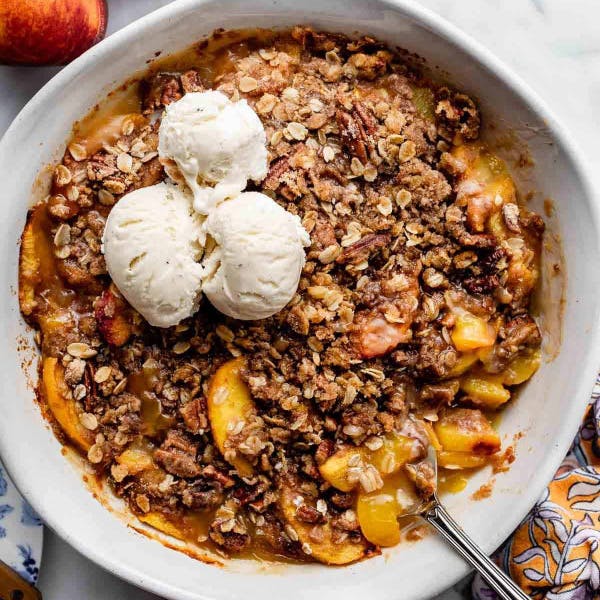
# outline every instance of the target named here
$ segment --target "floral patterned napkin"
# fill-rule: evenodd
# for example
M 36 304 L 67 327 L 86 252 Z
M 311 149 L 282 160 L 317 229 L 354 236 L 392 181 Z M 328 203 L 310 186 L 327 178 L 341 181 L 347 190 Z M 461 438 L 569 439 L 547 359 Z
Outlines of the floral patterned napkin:
M 38 569 L 42 553 L 43 535 L 42 522 L 29 505 L 20 495 L 0 463 L 0 559 L 7 564 L 22 577 L 31 583 L 35 583 L 38 576 Z
M 496 556 L 497 561 L 531 598 L 550 600 L 589 600 L 600 597 L 600 375 L 597 380 L 586 415 L 569 453 L 556 473 L 554 478 L 538 502 Z M 480 577 L 476 576 L 472 585 L 473 599 L 478 600 L 495 600 L 497 596 Z

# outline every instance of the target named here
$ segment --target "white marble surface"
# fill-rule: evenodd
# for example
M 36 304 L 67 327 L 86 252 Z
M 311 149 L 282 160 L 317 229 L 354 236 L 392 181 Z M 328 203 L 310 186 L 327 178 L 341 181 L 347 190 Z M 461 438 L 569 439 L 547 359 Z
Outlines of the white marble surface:
M 422 4 L 447 18 L 487 46 L 506 62 L 543 96 L 551 107 L 575 135 L 593 167 L 600 172 L 600 153 L 596 147 L 600 128 L 600 114 L 596 100 L 600 95 L 600 0 L 419 0 Z M 151 600 L 157 597 L 132 587 L 98 568 L 67 545 L 51 532 L 47 531 L 39 586 L 46 600 L 122 600 Z M 0 134 L 4 131 L 21 108 L 36 91 L 57 72 L 57 68 L 28 68 L 0 67 Z M 168 0 L 108 0 L 110 8 L 109 34 L 138 17 L 166 4 Z M 437 600 L 448 600 L 461 597 L 458 592 L 447 592 Z

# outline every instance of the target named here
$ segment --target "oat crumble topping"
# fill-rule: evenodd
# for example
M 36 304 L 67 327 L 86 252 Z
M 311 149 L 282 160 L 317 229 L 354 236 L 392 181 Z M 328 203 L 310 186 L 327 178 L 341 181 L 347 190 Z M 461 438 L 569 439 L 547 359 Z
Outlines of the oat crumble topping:
M 151 72 L 139 87 L 140 113 L 115 116 L 119 132 L 94 149 L 83 139 L 73 139 L 55 171 L 50 198 L 31 210 L 22 240 L 19 295 L 22 313 L 41 333 L 42 365 L 41 396 L 64 439 L 79 449 L 142 520 L 170 534 L 233 555 L 265 555 L 343 564 L 371 555 L 394 541 L 373 530 L 370 511 L 385 494 L 401 507 L 416 490 L 425 493 L 432 483 L 422 459 L 431 443 L 443 468 L 479 468 L 501 447 L 486 415 L 508 401 L 514 387 L 529 378 L 539 363 L 540 332 L 529 312 L 530 295 L 536 283 L 543 221 L 517 202 L 518 194 L 504 164 L 479 142 L 480 117 L 476 104 L 466 95 L 428 80 L 382 44 L 368 37 L 355 40 L 298 26 L 289 32 L 221 33 L 198 47 L 195 69 Z M 123 194 L 177 175 L 170 164 L 161 164 L 156 150 L 160 110 L 189 91 L 219 90 L 233 100 L 245 98 L 264 123 L 268 142 L 269 173 L 257 188 L 300 217 L 312 241 L 296 296 L 283 311 L 263 321 L 245 322 L 225 318 L 204 299 L 197 315 L 168 330 L 151 327 L 126 303 L 108 277 L 100 245 L 106 215 Z

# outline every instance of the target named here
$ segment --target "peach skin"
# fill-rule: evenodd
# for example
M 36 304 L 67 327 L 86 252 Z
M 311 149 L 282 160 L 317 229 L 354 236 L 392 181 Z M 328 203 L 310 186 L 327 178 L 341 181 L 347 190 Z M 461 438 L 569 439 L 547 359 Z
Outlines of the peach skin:
M 40 65 L 65 64 L 71 61 L 104 37 L 106 27 L 108 10 L 106 0 L 1 0 L 0 5 L 0 63 L 9 64 Z

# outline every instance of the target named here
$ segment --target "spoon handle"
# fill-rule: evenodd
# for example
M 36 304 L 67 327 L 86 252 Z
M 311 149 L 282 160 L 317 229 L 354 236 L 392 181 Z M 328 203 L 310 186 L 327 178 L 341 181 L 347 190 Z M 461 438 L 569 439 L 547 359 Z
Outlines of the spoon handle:
M 529 596 L 523 593 L 521 589 L 471 540 L 440 503 L 436 500 L 422 515 L 425 520 L 435 528 L 471 566 L 475 568 L 502 600 L 529 600 Z

